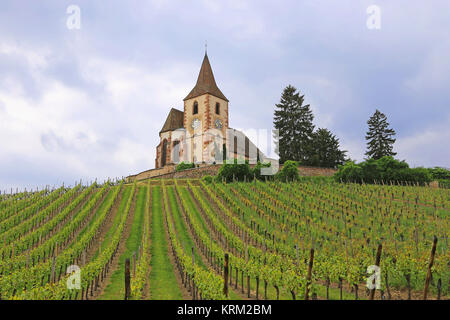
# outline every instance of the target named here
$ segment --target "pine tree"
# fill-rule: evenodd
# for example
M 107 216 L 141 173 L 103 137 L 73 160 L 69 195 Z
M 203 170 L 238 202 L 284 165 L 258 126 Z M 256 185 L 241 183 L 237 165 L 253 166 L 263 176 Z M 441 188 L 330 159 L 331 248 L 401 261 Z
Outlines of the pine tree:
M 300 96 L 295 87 L 288 85 L 284 90 L 279 104 L 276 104 L 276 109 L 274 113 L 274 127 L 279 130 L 277 146 L 277 151 L 279 155 L 281 164 L 288 160 L 294 160 L 302 162 L 308 160 L 311 156 L 311 142 L 314 129 L 314 125 L 312 124 L 313 116 L 309 105 L 303 106 L 304 96 Z
M 311 161 L 311 158 L 314 154 L 313 138 L 314 134 L 314 128 L 313 121 L 314 117 L 309 105 L 303 105 L 304 99 L 304 95 L 298 97 L 298 108 L 295 109 L 294 116 L 294 126 L 295 130 L 294 137 L 294 160 L 298 161 L 301 163 L 306 164 Z
M 284 90 L 281 97 L 280 103 L 276 105 L 276 109 L 274 113 L 274 123 L 275 129 L 278 129 L 277 151 L 279 155 L 279 161 L 283 164 L 286 160 L 293 159 L 293 150 L 292 145 L 294 129 L 293 126 L 294 126 L 292 112 L 295 107 L 295 93 L 296 89 L 289 85 Z
M 328 130 L 324 128 L 319 128 L 314 134 L 313 139 L 314 153 L 309 164 L 311 165 L 330 168 L 335 168 L 339 165 L 343 164 L 346 160 L 345 155 L 347 151 L 340 150 L 339 139 Z
M 395 136 L 395 131 L 391 128 L 389 128 L 389 124 L 387 121 L 387 117 L 377 109 L 375 113 L 371 116 L 367 123 L 369 127 L 369 130 L 366 134 L 367 146 L 367 150 L 365 154 L 369 159 L 371 158 L 376 160 L 381 158 L 384 156 L 394 156 L 397 154 L 393 150 L 393 145 L 396 140 L 393 136 Z

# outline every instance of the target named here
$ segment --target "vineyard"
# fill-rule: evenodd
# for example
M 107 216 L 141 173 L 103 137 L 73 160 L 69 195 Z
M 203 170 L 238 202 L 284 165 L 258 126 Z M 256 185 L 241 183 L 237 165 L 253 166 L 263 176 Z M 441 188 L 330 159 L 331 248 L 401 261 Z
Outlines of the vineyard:
M 123 182 L 82 185 L 0 195 L 0 300 L 42 299 L 99 300 L 124 299 L 215 299 L 352 300 L 381 299 L 385 300 L 414 299 L 448 299 L 450 282 L 450 255 L 448 244 L 450 225 L 450 190 L 417 186 L 341 184 L 326 180 L 291 182 L 260 181 L 225 183 L 210 183 L 194 180 L 151 180 L 127 184 Z M 366 283 L 373 284 L 376 289 L 369 290 Z

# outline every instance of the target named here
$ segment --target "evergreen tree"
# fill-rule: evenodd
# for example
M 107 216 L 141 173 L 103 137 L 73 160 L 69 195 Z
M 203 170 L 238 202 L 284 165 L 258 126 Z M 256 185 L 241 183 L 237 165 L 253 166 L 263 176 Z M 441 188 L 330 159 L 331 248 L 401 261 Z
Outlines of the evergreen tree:
M 339 165 L 344 164 L 345 160 L 345 155 L 347 151 L 340 150 L 339 139 L 328 130 L 324 128 L 320 128 L 313 134 L 314 155 L 313 155 L 309 164 L 322 167 L 335 168 Z
M 370 159 L 374 159 L 376 160 L 381 158 L 384 156 L 394 156 L 397 154 L 393 150 L 393 145 L 396 140 L 393 136 L 395 135 L 395 131 L 391 128 L 389 128 L 389 124 L 387 121 L 387 117 L 377 109 L 375 113 L 371 116 L 367 123 L 369 127 L 369 130 L 366 134 L 367 146 L 367 150 L 365 154 Z
M 279 104 L 276 104 L 276 109 L 274 115 L 274 127 L 279 130 L 277 149 L 280 158 L 280 162 L 283 163 L 287 160 L 295 160 L 303 163 L 309 160 L 312 154 L 312 138 L 314 127 L 312 123 L 313 115 L 309 105 L 303 105 L 304 100 L 304 96 L 300 96 L 295 87 L 288 85 L 284 90 Z
M 304 96 L 300 96 L 298 100 L 298 107 L 295 111 L 294 117 L 295 119 L 295 126 L 294 155 L 293 159 L 297 161 L 301 164 L 305 164 L 311 161 L 310 159 L 314 154 L 313 135 L 314 137 L 314 126 L 313 121 L 314 117 L 309 105 L 303 105 L 304 100 Z

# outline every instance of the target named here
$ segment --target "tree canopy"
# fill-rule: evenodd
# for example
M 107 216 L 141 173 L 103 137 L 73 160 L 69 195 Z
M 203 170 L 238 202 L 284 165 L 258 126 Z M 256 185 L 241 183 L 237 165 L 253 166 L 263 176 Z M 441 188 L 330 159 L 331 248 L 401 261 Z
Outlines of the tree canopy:
M 394 137 L 396 132 L 391 128 L 389 126 L 386 115 L 382 113 L 377 109 L 367 122 L 369 129 L 366 135 L 367 145 L 367 150 L 365 154 L 369 159 L 371 158 L 376 160 L 381 158 L 384 156 L 394 156 L 398 153 L 393 152 L 393 145 L 396 140 Z

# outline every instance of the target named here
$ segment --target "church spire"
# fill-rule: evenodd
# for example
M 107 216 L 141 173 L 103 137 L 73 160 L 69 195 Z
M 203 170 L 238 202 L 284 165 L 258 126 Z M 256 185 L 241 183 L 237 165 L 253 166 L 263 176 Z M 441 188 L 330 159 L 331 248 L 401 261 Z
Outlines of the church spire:
M 186 100 L 208 93 L 212 95 L 222 99 L 228 102 L 229 101 L 220 90 L 217 86 L 209 60 L 206 50 L 205 49 L 205 54 L 200 71 L 197 81 L 195 86 L 184 100 Z

